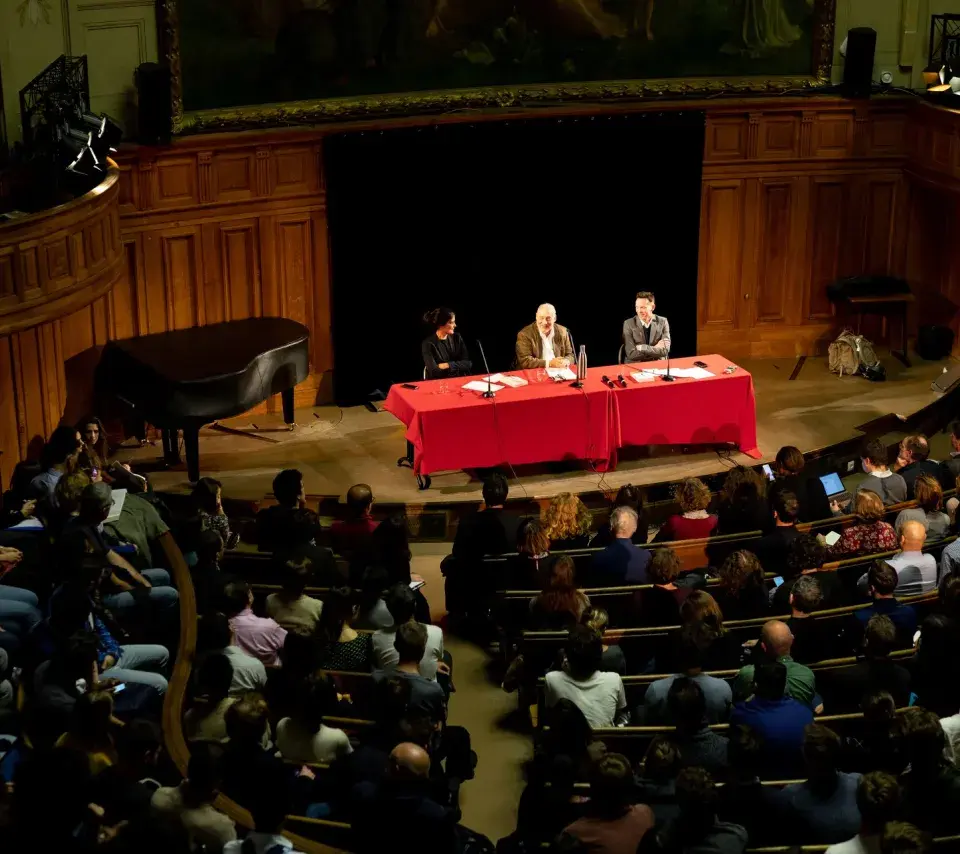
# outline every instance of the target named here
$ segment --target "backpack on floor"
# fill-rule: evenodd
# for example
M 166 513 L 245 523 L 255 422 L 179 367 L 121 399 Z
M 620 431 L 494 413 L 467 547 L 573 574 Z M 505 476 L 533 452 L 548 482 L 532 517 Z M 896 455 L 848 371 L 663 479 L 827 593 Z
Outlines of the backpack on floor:
M 885 370 L 877 357 L 872 343 L 862 336 L 854 333 L 849 329 L 845 329 L 828 348 L 828 366 L 830 371 L 839 375 L 861 375 L 872 381 L 881 381 L 885 379 Z

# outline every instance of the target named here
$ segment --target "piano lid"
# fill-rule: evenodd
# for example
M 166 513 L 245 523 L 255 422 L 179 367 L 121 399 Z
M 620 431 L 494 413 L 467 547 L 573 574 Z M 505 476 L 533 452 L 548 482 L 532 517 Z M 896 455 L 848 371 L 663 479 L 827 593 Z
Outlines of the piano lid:
M 288 318 L 262 317 L 244 319 L 108 342 L 105 349 L 121 350 L 127 357 L 170 383 L 183 384 L 212 381 L 244 373 L 253 363 L 274 351 L 308 343 L 310 333 L 305 326 Z

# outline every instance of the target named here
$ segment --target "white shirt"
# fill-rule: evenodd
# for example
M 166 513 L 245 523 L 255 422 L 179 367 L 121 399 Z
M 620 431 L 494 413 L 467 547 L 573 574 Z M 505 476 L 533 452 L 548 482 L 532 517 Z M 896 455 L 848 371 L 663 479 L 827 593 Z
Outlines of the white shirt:
M 649 322 L 645 322 L 641 319 L 639 315 L 637 317 L 638 321 L 645 330 L 649 330 L 655 315 L 651 315 L 651 318 Z
M 592 728 L 614 726 L 626 721 L 627 706 L 624 688 L 620 675 L 616 673 L 597 671 L 585 681 L 574 680 L 566 671 L 553 671 L 546 674 L 545 696 L 547 707 L 552 706 L 561 699 L 566 698 L 573 702 L 583 713 L 585 718 Z
M 248 655 L 237 647 L 230 645 L 221 652 L 229 659 L 232 669 L 232 679 L 229 692 L 231 696 L 238 696 L 244 693 L 254 691 L 261 691 L 265 688 L 267 680 L 266 670 L 262 662 Z
M 957 765 L 960 760 L 960 714 L 956 714 L 951 716 L 940 719 L 940 723 L 945 735 L 945 742 L 944 755 L 952 764 Z
M 443 658 L 443 633 L 440 627 L 433 625 L 427 625 L 427 640 L 424 655 L 419 665 L 419 674 L 425 678 L 436 681 L 438 664 Z M 396 634 L 394 630 L 382 629 L 375 632 L 372 636 L 372 644 L 377 668 L 387 671 L 394 670 L 399 661 L 399 656 L 394 645 Z
M 555 331 L 555 326 L 551 331 L 550 335 L 546 336 L 540 331 L 540 335 L 542 342 L 542 357 L 544 360 L 547 367 L 549 367 L 552 360 L 556 358 L 553 346 Z
M 283 758 L 287 760 L 304 763 L 332 763 L 341 756 L 354 752 L 348 737 L 343 730 L 322 724 L 318 732 L 308 732 L 292 718 L 287 717 L 278 722 L 276 732 L 276 746 Z
M 264 854 L 274 848 L 282 848 L 286 854 L 303 854 L 294 848 L 292 843 L 282 835 L 251 831 L 246 837 L 253 843 L 255 854 Z M 235 840 L 224 844 L 223 854 L 241 854 L 243 840 Z

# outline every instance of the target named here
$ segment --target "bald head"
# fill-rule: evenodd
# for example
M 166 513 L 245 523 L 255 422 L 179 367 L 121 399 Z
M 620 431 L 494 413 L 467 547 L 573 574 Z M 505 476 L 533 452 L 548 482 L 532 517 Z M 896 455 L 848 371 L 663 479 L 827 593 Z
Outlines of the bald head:
M 538 307 L 536 314 L 536 321 L 538 329 L 543 335 L 548 336 L 552 333 L 556 320 L 557 313 L 555 307 L 550 304 L 543 304 Z
M 778 620 L 771 620 L 764 624 L 761 634 L 761 643 L 770 658 L 777 658 L 789 655 L 794 640 L 792 633 L 786 623 Z
M 408 741 L 397 745 L 390 754 L 390 767 L 392 776 L 400 778 L 425 778 L 429 775 L 430 767 L 430 758 L 428 753 L 421 747 Z
M 373 496 L 371 486 L 362 483 L 351 486 L 347 493 L 346 500 L 347 506 L 353 515 L 357 516 L 361 516 L 369 512 L 373 502 Z
M 921 551 L 926 538 L 926 530 L 922 522 L 915 520 L 910 520 L 903 523 L 901 527 L 901 535 L 900 539 L 902 551 Z

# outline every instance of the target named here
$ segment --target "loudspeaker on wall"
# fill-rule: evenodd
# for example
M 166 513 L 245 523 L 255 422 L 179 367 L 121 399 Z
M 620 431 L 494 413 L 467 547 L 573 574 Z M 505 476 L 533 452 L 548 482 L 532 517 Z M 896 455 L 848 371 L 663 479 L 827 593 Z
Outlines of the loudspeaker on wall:
M 877 36 L 876 30 L 870 27 L 855 27 L 848 31 L 846 42 L 846 55 L 843 76 L 843 93 L 849 97 L 868 98 L 871 91 Z
M 171 93 L 171 77 L 169 69 L 164 65 L 147 62 L 138 66 L 136 73 L 136 82 L 138 97 L 137 111 L 138 127 L 138 140 L 141 144 L 154 145 L 170 143 L 172 132 Z
M 931 386 L 932 391 L 940 393 L 945 393 L 960 381 L 960 363 L 948 369 L 944 369 L 944 372 L 934 380 Z

